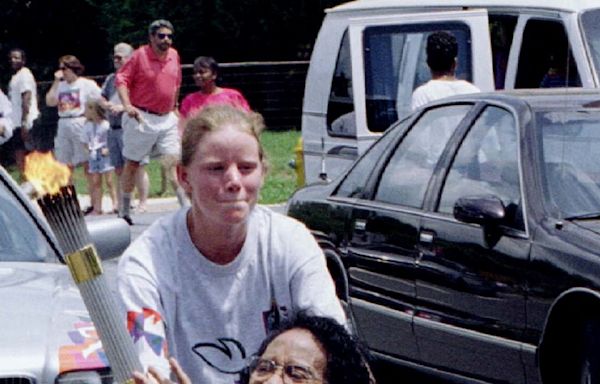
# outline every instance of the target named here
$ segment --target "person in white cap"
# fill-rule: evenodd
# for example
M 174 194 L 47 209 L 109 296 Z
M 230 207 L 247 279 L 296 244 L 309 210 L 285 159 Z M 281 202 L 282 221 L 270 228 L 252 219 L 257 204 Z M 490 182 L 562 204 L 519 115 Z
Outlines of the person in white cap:
M 102 86 L 102 96 L 105 102 L 103 106 L 109 110 L 108 116 L 111 129 L 108 133 L 108 146 L 110 155 L 110 159 L 115 171 L 117 178 L 117 201 L 121 202 L 122 198 L 122 182 L 121 177 L 123 170 L 125 160 L 122 154 L 123 148 L 123 132 L 121 123 L 123 111 L 124 110 L 116 89 L 115 80 L 115 72 L 107 76 Z M 144 167 L 149 161 L 147 156 L 140 164 L 140 166 L 135 174 L 135 183 L 138 193 L 139 202 L 137 208 L 137 212 L 144 212 L 146 208 L 146 202 L 148 197 L 149 185 L 149 180 L 148 175 Z M 132 46 L 124 42 L 120 42 L 114 46 L 113 62 L 115 71 L 118 71 L 121 67 L 131 56 L 134 50 Z

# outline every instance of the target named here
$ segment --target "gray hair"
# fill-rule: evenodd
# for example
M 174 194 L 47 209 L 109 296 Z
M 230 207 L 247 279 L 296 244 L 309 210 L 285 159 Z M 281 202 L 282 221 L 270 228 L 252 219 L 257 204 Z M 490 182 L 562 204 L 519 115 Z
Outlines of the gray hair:
M 149 34 L 151 35 L 155 34 L 158 30 L 162 28 L 166 28 L 170 29 L 173 33 L 175 32 L 174 28 L 171 22 L 165 19 L 159 19 L 155 20 L 149 25 L 148 30 Z
M 124 42 L 120 42 L 114 46 L 114 53 L 115 55 L 119 55 L 124 58 L 129 58 L 132 54 L 134 50 L 132 46 Z

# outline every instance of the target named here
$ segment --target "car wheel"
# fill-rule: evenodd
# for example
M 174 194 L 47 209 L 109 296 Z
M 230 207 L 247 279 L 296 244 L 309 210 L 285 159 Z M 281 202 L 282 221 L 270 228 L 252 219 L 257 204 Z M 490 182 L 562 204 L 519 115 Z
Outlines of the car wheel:
M 581 347 L 579 363 L 579 384 L 600 384 L 600 320 L 596 320 L 594 321 L 587 321 L 583 328 L 581 336 Z

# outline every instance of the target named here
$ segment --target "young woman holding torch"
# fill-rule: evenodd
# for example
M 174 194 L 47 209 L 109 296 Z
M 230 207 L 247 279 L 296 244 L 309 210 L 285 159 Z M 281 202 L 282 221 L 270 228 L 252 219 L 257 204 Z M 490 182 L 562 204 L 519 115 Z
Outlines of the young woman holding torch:
M 168 376 L 170 369 L 168 357 L 175 357 L 194 383 L 234 383 L 245 366 L 245 359 L 258 348 L 268 331 L 277 326 L 280 320 L 303 310 L 318 315 L 330 317 L 345 324 L 344 312 L 335 294 L 334 284 L 327 270 L 324 255 L 309 231 L 299 222 L 256 204 L 266 171 L 266 159 L 258 137 L 264 125 L 260 115 L 224 105 L 206 107 L 196 116 L 187 121 L 182 140 L 182 159 L 177 171 L 179 180 L 191 200 L 192 205 L 156 222 L 131 245 L 121 258 L 118 271 L 119 292 L 127 311 L 128 325 L 144 367 L 153 366 L 163 375 Z

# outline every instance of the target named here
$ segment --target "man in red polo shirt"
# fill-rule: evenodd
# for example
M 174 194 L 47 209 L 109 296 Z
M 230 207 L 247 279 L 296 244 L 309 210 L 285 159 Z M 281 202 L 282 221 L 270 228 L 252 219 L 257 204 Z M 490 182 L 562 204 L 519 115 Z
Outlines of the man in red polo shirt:
M 125 161 L 122 177 L 122 200 L 119 205 L 120 209 L 119 215 L 131 225 L 130 209 L 131 195 L 134 188 L 136 172 L 143 158 L 149 155 L 158 154 L 162 156 L 161 163 L 181 205 L 186 201 L 185 193 L 178 184 L 175 169 L 180 153 L 180 140 L 177 129 L 178 117 L 175 112 L 181 81 L 181 71 L 179 54 L 172 46 L 174 28 L 169 21 L 161 19 L 152 22 L 149 27 L 149 44 L 138 48 L 133 54 L 130 60 L 121 67 L 116 75 L 116 86 L 125 111 L 122 122 L 123 132 L 123 154 Z

